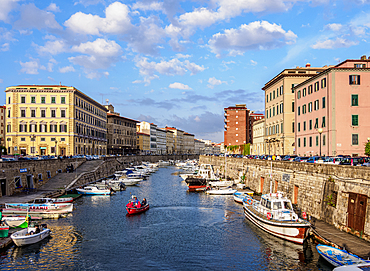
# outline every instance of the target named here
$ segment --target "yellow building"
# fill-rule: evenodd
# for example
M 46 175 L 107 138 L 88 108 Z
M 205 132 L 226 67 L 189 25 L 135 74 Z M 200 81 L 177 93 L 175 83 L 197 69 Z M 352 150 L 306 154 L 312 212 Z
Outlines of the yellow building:
M 38 156 L 43 155 L 75 155 L 79 154 L 90 155 L 101 155 L 106 154 L 107 139 L 106 132 L 107 109 L 103 106 L 94 100 L 75 88 L 61 85 L 20 85 L 6 88 L 6 146 L 9 154 L 18 154 Z
M 137 145 L 141 152 L 141 154 L 146 154 L 150 153 L 150 135 L 145 133 L 137 132 L 137 136 L 138 142 L 137 140 Z

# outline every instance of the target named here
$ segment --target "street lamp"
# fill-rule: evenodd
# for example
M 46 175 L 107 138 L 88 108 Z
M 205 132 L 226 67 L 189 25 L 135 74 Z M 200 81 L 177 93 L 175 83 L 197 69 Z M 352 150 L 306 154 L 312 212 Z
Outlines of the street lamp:
M 59 141 L 55 140 L 55 151 L 54 151 L 56 158 L 57 156 L 57 146 L 58 142 Z
M 318 130 L 319 136 L 320 134 L 319 141 L 320 155 L 321 158 L 321 137 L 323 130 L 324 129 L 320 128 Z

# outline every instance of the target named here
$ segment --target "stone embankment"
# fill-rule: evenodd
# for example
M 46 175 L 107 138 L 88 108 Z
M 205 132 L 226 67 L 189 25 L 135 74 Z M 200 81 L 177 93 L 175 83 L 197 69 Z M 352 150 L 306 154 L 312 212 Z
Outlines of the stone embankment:
M 293 162 L 256 160 L 241 158 L 227 158 L 211 156 L 200 156 L 200 164 L 210 164 L 221 173 L 225 173 L 225 160 L 226 162 L 226 173 L 228 177 L 235 179 L 244 176 L 246 186 L 259 193 L 266 193 L 270 192 L 283 191 L 300 210 L 306 212 L 309 216 L 323 221 L 343 231 L 350 233 L 370 242 L 370 208 L 368 208 L 370 192 L 370 168 L 366 167 L 361 167 Z

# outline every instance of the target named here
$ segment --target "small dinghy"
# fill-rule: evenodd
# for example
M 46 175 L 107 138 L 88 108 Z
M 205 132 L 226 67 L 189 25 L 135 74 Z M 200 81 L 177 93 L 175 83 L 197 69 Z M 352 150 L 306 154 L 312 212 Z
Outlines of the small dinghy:
M 250 191 L 244 192 L 240 192 L 238 191 L 233 194 L 234 200 L 235 201 L 239 203 L 243 204 L 243 200 L 247 198 L 251 198 L 253 196 L 254 192 Z
M 231 195 L 233 194 L 238 191 L 236 189 L 228 188 L 219 189 L 215 188 L 211 188 L 213 189 L 206 190 L 206 193 L 212 195 Z
M 362 264 L 370 264 L 370 261 L 367 261 L 359 257 L 344 250 L 325 245 L 320 245 L 319 243 L 316 247 L 316 248 L 321 257 L 322 257 L 327 261 L 334 266 L 338 267 L 339 266 L 355 265 Z
M 18 246 L 23 246 L 33 244 L 39 242 L 47 237 L 51 235 L 51 230 L 47 228 L 46 224 L 41 224 L 43 225 L 39 226 L 39 231 L 37 230 L 38 226 L 36 225 L 35 227 L 31 227 L 18 231 L 14 233 L 10 236 L 14 243 Z
M 129 215 L 132 215 L 142 213 L 148 210 L 149 209 L 149 205 L 146 200 L 145 197 L 142 202 L 138 201 L 137 197 L 133 195 L 132 198 L 126 206 L 126 209 Z

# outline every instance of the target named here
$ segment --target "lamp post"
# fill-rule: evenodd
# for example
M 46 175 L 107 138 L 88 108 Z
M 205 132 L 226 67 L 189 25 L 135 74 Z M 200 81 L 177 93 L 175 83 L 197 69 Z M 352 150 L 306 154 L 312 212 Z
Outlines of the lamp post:
M 271 145 L 270 147 L 271 140 L 269 136 L 268 138 L 268 142 L 269 154 L 270 157 L 270 151 Z
M 56 158 L 57 156 L 57 146 L 58 142 L 59 141 L 55 140 L 55 151 L 54 151 Z
M 321 156 L 321 137 L 323 130 L 324 129 L 320 128 L 318 130 L 319 136 L 320 134 L 319 141 L 319 145 L 320 153 L 319 151 L 320 154 L 320 158 Z

